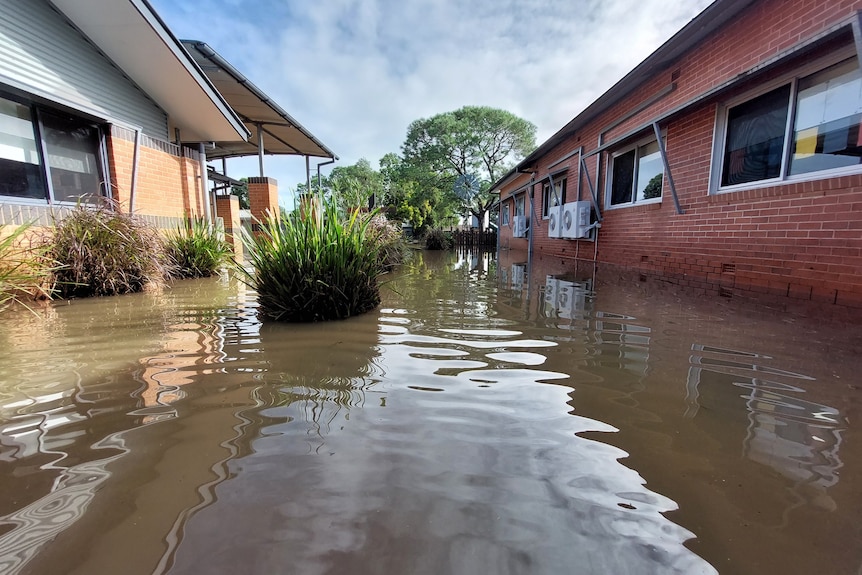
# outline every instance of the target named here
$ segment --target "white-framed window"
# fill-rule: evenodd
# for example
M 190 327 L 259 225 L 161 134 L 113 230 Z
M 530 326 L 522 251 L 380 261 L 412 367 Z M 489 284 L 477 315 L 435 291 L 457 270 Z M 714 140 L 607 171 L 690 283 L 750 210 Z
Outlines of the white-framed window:
M 651 138 L 616 150 L 610 154 L 606 194 L 606 205 L 610 208 L 629 206 L 644 203 L 661 201 L 664 173 L 664 168 L 657 139 Z
M 106 181 L 102 134 L 98 125 L 78 117 L 23 101 L 12 100 L 0 96 L 0 197 L 9 197 L 22 200 L 46 200 L 58 202 L 75 202 L 101 195 Z
M 854 57 L 812 72 L 808 70 L 756 94 L 721 107 L 718 112 L 711 190 L 715 192 L 732 191 L 778 182 L 824 177 L 862 170 L 862 74 Z
M 543 183 L 543 194 L 542 215 L 544 219 L 548 219 L 550 212 L 550 208 L 564 204 L 566 200 L 567 178 L 562 177 L 558 178 L 554 178 L 554 186 L 552 191 L 550 181 Z
M 501 226 L 508 226 L 510 222 L 510 203 L 508 201 L 501 204 L 500 211 Z

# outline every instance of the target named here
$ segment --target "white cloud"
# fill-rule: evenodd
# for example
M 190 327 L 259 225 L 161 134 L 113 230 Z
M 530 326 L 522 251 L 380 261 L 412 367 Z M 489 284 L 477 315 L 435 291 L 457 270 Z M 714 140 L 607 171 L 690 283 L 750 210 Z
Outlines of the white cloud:
M 387 152 L 399 152 L 410 121 L 469 105 L 486 105 L 506 109 L 538 125 L 538 144 L 548 138 L 710 3 L 706 0 L 669 3 L 661 0 L 496 0 L 403 2 L 395 0 L 331 0 L 326 2 L 231 0 L 152 0 L 152 4 L 178 37 L 204 40 L 338 155 L 345 166 L 363 157 L 374 163 Z M 267 174 L 277 178 L 283 191 L 305 180 L 303 158 L 266 158 Z M 231 161 L 228 169 L 233 177 L 257 174 L 257 160 Z

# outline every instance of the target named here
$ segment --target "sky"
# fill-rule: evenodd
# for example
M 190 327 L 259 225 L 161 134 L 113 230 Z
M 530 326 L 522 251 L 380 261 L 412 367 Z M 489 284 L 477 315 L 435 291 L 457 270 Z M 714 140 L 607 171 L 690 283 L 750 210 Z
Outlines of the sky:
M 537 125 L 537 145 L 546 140 L 705 8 L 709 0 L 325 0 L 150 0 L 151 5 L 178 38 L 204 41 L 270 97 L 341 159 L 336 164 L 320 168 L 324 175 L 335 166 L 348 166 L 365 157 L 375 169 L 384 153 L 400 153 L 410 122 L 470 105 L 490 106 L 511 112 Z M 281 204 L 293 208 L 293 188 L 305 179 L 305 161 L 302 157 L 266 156 L 264 174 L 278 180 Z M 228 160 L 228 175 L 235 178 L 258 175 L 257 157 Z M 311 158 L 311 173 L 324 158 Z

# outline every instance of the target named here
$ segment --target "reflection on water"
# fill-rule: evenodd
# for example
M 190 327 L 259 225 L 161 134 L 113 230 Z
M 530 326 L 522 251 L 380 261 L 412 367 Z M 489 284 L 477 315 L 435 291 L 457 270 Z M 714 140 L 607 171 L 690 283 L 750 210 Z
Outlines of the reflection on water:
M 593 269 L 537 261 L 529 271 L 521 254 L 425 252 L 392 277 L 379 310 L 342 323 L 304 325 L 260 324 L 253 295 L 228 278 L 184 282 L 165 292 L 58 305 L 40 315 L 6 313 L 0 335 L 0 573 L 680 573 L 855 572 L 862 564 L 855 510 L 861 502 L 859 441 L 858 334 L 827 331 L 648 292 L 644 285 L 620 286 Z

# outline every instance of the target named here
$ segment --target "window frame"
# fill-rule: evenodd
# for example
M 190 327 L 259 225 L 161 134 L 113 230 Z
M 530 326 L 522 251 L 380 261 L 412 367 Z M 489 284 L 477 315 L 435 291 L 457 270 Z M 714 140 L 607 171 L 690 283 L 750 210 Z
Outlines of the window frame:
M 500 226 L 509 226 L 511 221 L 509 208 L 510 202 L 506 201 L 501 204 L 500 212 Z
M 793 145 L 793 139 L 798 103 L 799 81 L 836 65 L 856 58 L 856 50 L 851 46 L 840 49 L 745 92 L 721 102 L 716 106 L 711 155 L 708 193 L 713 196 L 741 191 L 837 177 L 851 174 L 862 173 L 862 164 L 805 172 L 794 175 L 789 174 Z M 733 108 L 785 86 L 790 87 L 779 175 L 776 177 L 723 186 L 721 184 L 727 141 L 729 112 Z M 857 69 L 861 65 L 857 59 Z
M 58 106 L 51 106 L 27 97 L 22 96 L 0 89 L 0 98 L 28 108 L 30 112 L 30 120 L 39 160 L 38 168 L 41 176 L 43 196 L 39 198 L 8 195 L 0 195 L 0 202 L 24 205 L 47 205 L 74 206 L 79 202 L 65 199 L 57 200 L 55 196 L 47 146 L 43 116 L 47 114 L 61 118 L 70 118 L 81 124 L 94 129 L 97 140 L 95 155 L 97 174 L 99 180 L 97 195 L 101 197 L 110 197 L 110 170 L 107 151 L 107 124 L 86 116 L 76 110 L 65 109 Z
M 526 208 L 526 192 L 522 192 L 513 196 L 513 215 L 514 217 L 527 215 Z M 518 208 L 519 200 L 523 207 L 521 215 L 518 212 Z
M 623 209 L 650 204 L 661 203 L 664 196 L 666 173 L 663 160 L 662 164 L 662 183 L 661 192 L 658 197 L 638 200 L 635 188 L 637 184 L 639 165 L 638 150 L 658 141 L 653 133 L 612 149 L 606 155 L 604 169 L 605 177 L 604 196 L 604 205 L 607 210 Z M 615 158 L 625 155 L 634 150 L 635 155 L 633 170 L 632 196 L 629 202 L 616 204 L 612 204 L 613 188 L 613 170 Z M 662 139 L 664 144 L 667 135 L 662 130 Z M 661 145 L 657 153 L 661 154 Z
M 550 215 L 550 201 L 551 195 L 550 180 L 549 178 L 542 182 L 542 219 L 545 220 L 549 219 Z M 559 184 L 561 188 L 560 201 L 559 205 L 566 203 L 567 185 L 567 181 L 568 179 L 566 170 L 555 175 L 559 175 L 559 178 L 555 177 L 554 180 L 555 187 Z

